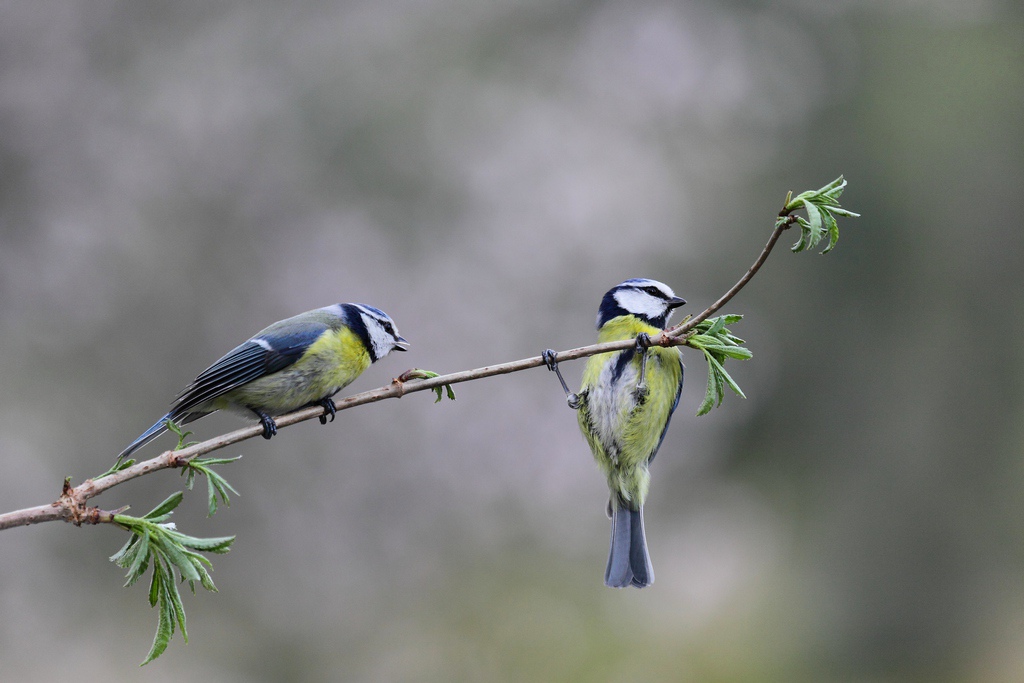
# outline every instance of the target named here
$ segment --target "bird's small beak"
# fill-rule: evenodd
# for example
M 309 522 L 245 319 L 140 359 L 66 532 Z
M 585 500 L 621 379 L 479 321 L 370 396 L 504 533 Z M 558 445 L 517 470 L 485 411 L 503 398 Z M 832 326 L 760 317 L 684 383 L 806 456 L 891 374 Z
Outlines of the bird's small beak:
M 686 300 L 680 297 L 672 297 L 668 302 L 668 308 L 673 309 L 681 306 L 686 304 Z
M 400 351 L 407 351 L 410 345 L 408 341 L 399 335 L 395 340 L 395 350 Z

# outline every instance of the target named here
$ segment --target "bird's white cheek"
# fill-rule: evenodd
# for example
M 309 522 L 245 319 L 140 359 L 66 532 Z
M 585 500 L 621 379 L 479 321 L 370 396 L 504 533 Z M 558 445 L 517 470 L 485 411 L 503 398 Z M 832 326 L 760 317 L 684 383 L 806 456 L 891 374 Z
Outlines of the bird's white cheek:
M 649 318 L 657 318 L 665 313 L 665 303 L 661 300 L 654 297 L 644 292 L 630 289 L 620 291 L 615 294 L 616 301 L 625 310 L 635 315 L 640 315 Z
M 373 351 L 373 354 L 378 360 L 384 358 L 393 348 L 393 338 L 377 325 L 368 326 L 369 337 L 369 341 Z

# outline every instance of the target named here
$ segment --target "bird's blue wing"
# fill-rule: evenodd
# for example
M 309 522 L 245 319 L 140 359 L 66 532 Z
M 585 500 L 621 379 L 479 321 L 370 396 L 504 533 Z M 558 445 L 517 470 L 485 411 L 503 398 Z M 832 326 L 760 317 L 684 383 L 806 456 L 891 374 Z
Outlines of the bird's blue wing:
M 685 367 L 683 364 L 681 354 L 679 358 L 680 370 L 680 380 L 678 384 L 674 401 L 667 418 L 657 445 L 648 458 L 648 464 L 653 461 L 667 433 L 672 416 L 679 403 L 685 372 Z
M 282 370 L 296 362 L 303 354 L 328 328 L 325 323 L 310 322 L 291 326 L 288 332 L 266 331 L 235 348 L 204 371 L 177 396 L 169 416 L 173 418 L 190 412 L 198 406 L 259 378 Z

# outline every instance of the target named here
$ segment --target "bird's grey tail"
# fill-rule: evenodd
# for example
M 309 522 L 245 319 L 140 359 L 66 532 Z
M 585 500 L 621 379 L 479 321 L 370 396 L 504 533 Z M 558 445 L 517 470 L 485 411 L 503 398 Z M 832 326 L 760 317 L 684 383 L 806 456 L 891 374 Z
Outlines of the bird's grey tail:
M 152 426 L 142 434 L 131 444 L 119 454 L 117 462 L 119 463 L 130 456 L 137 450 L 144 446 L 158 437 L 167 430 L 167 419 L 173 419 L 177 425 L 185 425 L 209 414 L 206 412 L 193 412 L 182 415 L 176 417 L 169 413 L 162 417 Z
M 129 457 L 137 450 L 155 439 L 167 430 L 166 420 L 170 417 L 170 413 L 161 418 L 120 453 L 118 457 L 118 463 Z
M 654 580 L 653 568 L 647 548 L 645 536 L 642 509 L 633 510 L 626 507 L 613 505 L 611 547 L 605 575 L 605 585 L 612 587 L 624 588 L 631 585 L 640 588 L 650 585 Z

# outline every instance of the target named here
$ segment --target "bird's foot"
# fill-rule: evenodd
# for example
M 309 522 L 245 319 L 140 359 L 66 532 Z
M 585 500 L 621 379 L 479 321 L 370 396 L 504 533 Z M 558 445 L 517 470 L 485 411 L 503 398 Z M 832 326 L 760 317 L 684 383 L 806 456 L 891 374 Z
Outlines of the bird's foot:
M 641 364 L 638 381 L 634 394 L 638 404 L 643 404 L 645 401 L 649 392 L 646 382 L 646 368 L 648 356 L 647 351 L 653 344 L 653 342 L 647 333 L 639 333 L 636 338 L 636 353 L 640 355 Z
M 562 375 L 558 366 L 557 353 L 550 349 L 546 349 L 541 355 L 549 371 L 555 372 L 559 380 L 566 395 L 568 405 L 571 409 L 576 410 L 580 408 L 580 397 L 576 394 L 570 391 Z
M 272 417 L 263 411 L 255 409 L 251 409 L 258 417 L 263 427 L 262 437 L 268 440 L 277 434 L 277 427 L 276 423 Z
M 322 407 L 325 409 L 326 413 L 320 416 L 319 420 L 322 425 L 327 424 L 329 415 L 330 421 L 333 422 L 337 411 L 336 406 L 332 398 L 328 397 L 316 402 L 312 405 L 317 405 Z

